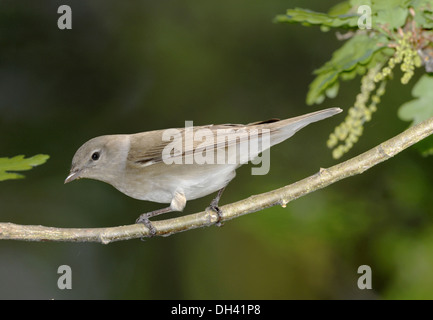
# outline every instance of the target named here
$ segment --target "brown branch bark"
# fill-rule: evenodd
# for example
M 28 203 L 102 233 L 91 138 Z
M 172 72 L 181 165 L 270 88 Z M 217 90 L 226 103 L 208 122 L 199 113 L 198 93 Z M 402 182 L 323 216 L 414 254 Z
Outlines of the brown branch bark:
M 242 215 L 258 211 L 276 205 L 284 206 L 293 200 L 325 187 L 342 179 L 362 173 L 372 167 L 390 158 L 433 133 L 433 117 L 410 128 L 398 135 L 382 143 L 376 147 L 358 156 L 326 169 L 322 169 L 316 174 L 287 186 L 251 197 L 234 203 L 225 205 L 221 207 L 223 213 L 222 221 L 227 221 Z M 145 237 L 149 235 L 148 229 L 141 224 L 104 228 L 61 228 L 27 225 L 19 225 L 11 223 L 0 223 L 0 240 L 53 241 L 86 242 L 97 242 L 105 244 L 116 241 Z M 179 217 L 153 222 L 159 236 L 166 236 L 176 233 L 196 228 L 214 225 L 218 219 L 216 213 L 210 210 Z

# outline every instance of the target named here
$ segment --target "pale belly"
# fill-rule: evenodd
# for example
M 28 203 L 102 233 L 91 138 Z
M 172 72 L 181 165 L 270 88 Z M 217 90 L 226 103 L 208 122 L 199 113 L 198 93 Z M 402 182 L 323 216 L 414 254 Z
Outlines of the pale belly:
M 123 179 L 123 182 L 114 186 L 120 191 L 131 197 L 136 199 L 162 203 L 171 203 L 173 196 L 176 192 L 185 194 L 186 200 L 191 200 L 203 197 L 215 192 L 226 186 L 235 176 L 235 170 L 238 165 L 191 165 L 187 164 L 181 165 L 172 165 L 158 164 L 151 170 L 142 170 L 130 173 L 128 179 Z

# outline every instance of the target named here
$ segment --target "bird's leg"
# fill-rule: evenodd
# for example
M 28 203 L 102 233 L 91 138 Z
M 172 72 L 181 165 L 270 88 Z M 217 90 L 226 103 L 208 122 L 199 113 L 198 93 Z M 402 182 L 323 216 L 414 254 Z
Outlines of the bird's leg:
M 150 236 L 151 237 L 155 235 L 156 234 L 156 230 L 152 223 L 150 222 L 149 218 L 165 213 L 167 213 L 173 211 L 171 207 L 171 206 L 168 207 L 146 213 L 140 215 L 136 221 L 137 224 L 140 223 L 144 224 L 149 230 Z
M 169 207 L 142 214 L 139 217 L 136 221 L 136 223 L 141 223 L 145 225 L 149 230 L 149 237 L 156 235 L 156 230 L 152 223 L 150 222 L 149 218 L 165 213 L 176 211 L 182 211 L 186 205 L 186 197 L 182 191 L 176 191 L 174 194 Z
M 225 190 L 225 186 L 218 191 L 217 195 L 211 202 L 209 208 L 218 214 L 218 221 L 216 222 L 217 226 L 221 226 L 223 224 L 221 223 L 222 217 L 222 211 L 219 207 L 218 204 L 224 190 Z

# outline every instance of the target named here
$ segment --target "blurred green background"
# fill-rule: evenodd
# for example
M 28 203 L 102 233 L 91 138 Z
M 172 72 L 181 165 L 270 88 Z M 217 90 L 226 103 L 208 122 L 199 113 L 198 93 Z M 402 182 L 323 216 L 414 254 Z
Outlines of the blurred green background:
M 47 163 L 26 173 L 25 180 L 0 182 L 0 221 L 61 227 L 100 227 L 130 224 L 142 213 L 162 206 L 129 198 L 106 184 L 89 179 L 63 185 L 75 150 L 88 139 L 102 134 L 129 133 L 184 126 L 184 120 L 193 120 L 195 124 L 228 123 L 245 123 L 277 117 L 285 118 L 333 106 L 349 109 L 359 91 L 359 79 L 343 85 L 337 98 L 314 107 L 305 106 L 305 98 L 314 68 L 320 67 L 341 44 L 332 32 L 323 33 L 317 28 L 271 23 L 274 16 L 296 6 L 324 12 L 339 1 L 300 0 L 136 1 L 95 0 L 89 1 L 2 1 L 0 7 L 0 156 L 48 154 L 52 157 Z M 275 207 L 230 221 L 221 227 L 210 227 L 146 241 L 134 240 L 107 245 L 83 243 L 38 243 L 0 241 L 0 299 L 352 299 L 433 298 L 433 260 L 432 159 L 422 157 L 412 148 L 359 176 L 347 179 L 288 204 L 286 208 Z M 237 177 L 226 189 L 221 205 L 289 184 L 336 163 L 325 144 L 329 134 L 346 116 L 341 114 L 310 126 L 271 150 L 271 170 L 266 176 L 251 176 L 250 164 L 239 169 Z M 410 98 L 410 87 L 393 80 L 361 140 L 343 159 L 350 158 L 403 131 L 409 125 L 397 119 L 396 109 Z M 357 268 L 365 263 L 373 269 L 373 290 L 359 290 Z M 57 8 L 63 4 L 71 5 L 73 15 L 72 30 L 59 30 Z M 59 290 L 57 268 L 64 263 L 72 268 L 72 290 Z M 185 214 L 204 210 L 214 195 L 187 203 Z M 173 212 L 160 218 L 179 215 Z

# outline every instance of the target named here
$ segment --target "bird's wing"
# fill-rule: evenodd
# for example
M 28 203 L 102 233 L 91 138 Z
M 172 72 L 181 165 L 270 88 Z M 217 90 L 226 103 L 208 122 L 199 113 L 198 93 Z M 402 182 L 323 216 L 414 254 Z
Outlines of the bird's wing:
M 168 155 L 173 163 L 184 163 L 185 158 L 189 156 L 206 151 L 215 151 L 221 148 L 228 148 L 231 146 L 236 145 L 249 140 L 253 128 L 259 124 L 268 123 L 264 121 L 248 125 L 234 124 L 212 125 L 194 127 L 153 131 L 131 135 L 131 146 L 130 150 L 135 150 L 128 153 L 128 161 L 139 166 L 147 166 L 162 162 Z M 256 133 L 256 137 L 261 137 L 262 133 L 260 131 Z M 271 121 L 278 121 L 274 119 Z

